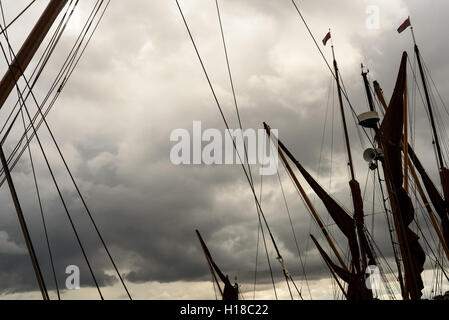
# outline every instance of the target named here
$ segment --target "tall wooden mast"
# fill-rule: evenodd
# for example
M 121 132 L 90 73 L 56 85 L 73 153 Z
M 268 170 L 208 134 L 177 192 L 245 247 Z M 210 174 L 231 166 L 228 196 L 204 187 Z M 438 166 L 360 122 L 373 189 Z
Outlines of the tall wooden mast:
M 431 125 L 436 147 L 438 160 L 438 164 L 440 169 L 444 169 L 444 162 L 438 135 L 437 131 L 430 97 L 427 83 L 421 59 L 421 55 L 418 47 L 416 41 L 414 33 L 413 26 L 411 26 L 411 30 L 414 43 L 414 50 L 416 54 L 418 65 L 423 86 L 429 115 Z
M 14 59 L 11 63 L 0 83 L 0 110 L 16 85 L 16 81 L 20 78 L 34 56 L 51 27 L 66 4 L 68 0 L 51 0 Z M 47 289 L 39 265 L 26 224 L 20 204 L 12 178 L 10 174 L 5 155 L 2 146 L 0 146 L 0 158 L 15 206 L 20 224 L 34 269 L 42 296 L 44 300 L 49 300 Z
M 348 157 L 348 163 L 350 170 L 351 175 L 351 179 L 355 179 L 355 175 L 354 170 L 351 150 L 349 137 L 344 108 L 341 89 L 341 88 L 338 65 L 336 59 L 334 50 L 334 46 L 333 44 L 331 45 L 333 58 L 333 63 L 335 75 L 335 78 L 337 85 L 338 98 L 339 102 L 342 120 L 345 140 Z
M 362 74 L 361 72 L 364 82 L 364 84 L 367 96 L 370 111 L 375 111 L 375 107 L 373 97 L 371 91 L 369 82 L 368 77 L 369 70 L 364 71 L 364 67 L 362 63 L 361 67 L 362 69 Z M 377 126 L 376 127 L 377 129 Z
M 365 253 L 364 243 L 362 242 L 364 230 L 364 225 L 363 200 L 362 202 L 360 187 L 356 179 L 354 169 L 351 149 L 347 125 L 344 108 L 342 95 L 342 91 L 338 66 L 335 55 L 334 46 L 331 39 L 331 45 L 335 78 L 337 85 L 338 98 L 339 102 L 343 127 L 348 160 L 348 165 L 350 169 L 351 178 L 350 185 L 354 209 L 354 215 L 358 238 L 359 238 L 359 246 L 361 255 L 361 259 L 363 271 L 367 268 L 366 251 Z M 360 271 L 360 261 L 352 261 L 358 274 Z
M 413 26 L 411 26 L 411 30 L 414 43 L 414 49 L 416 54 L 421 77 L 425 94 L 427 106 L 436 148 L 437 152 L 438 161 L 440 172 L 440 179 L 443 191 L 443 193 L 448 209 L 448 215 L 449 213 L 449 170 L 445 165 L 440 143 L 436 126 L 428 88 L 423 66 L 421 59 L 421 55 L 418 47 L 416 43 L 416 39 L 414 33 Z
M 407 295 L 401 268 L 400 261 L 395 246 L 391 232 L 389 229 L 390 236 L 392 241 L 394 256 L 398 271 L 398 278 L 401 290 L 401 293 L 404 299 L 408 299 L 408 295 Z M 368 77 L 369 70 L 367 69 L 365 72 L 363 64 L 361 65 L 362 71 L 362 75 L 369 105 L 370 112 L 375 112 L 375 106 Z M 374 81 L 374 88 L 377 96 L 385 110 L 386 111 L 388 107 L 383 95 L 381 88 L 377 81 Z M 379 126 L 377 122 L 375 125 L 369 126 L 374 130 L 377 136 L 379 132 Z M 380 186 L 382 190 L 382 180 L 380 174 L 380 172 L 377 167 L 373 170 L 378 170 L 378 178 Z M 384 200 L 384 207 L 387 212 L 386 204 Z M 383 195 L 383 189 L 382 192 Z

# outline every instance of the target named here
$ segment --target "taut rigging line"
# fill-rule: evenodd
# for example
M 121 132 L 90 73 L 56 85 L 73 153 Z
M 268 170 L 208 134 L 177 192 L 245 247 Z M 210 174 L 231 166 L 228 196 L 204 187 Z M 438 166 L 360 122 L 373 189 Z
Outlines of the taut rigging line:
M 246 178 L 249 184 L 257 206 L 269 233 L 269 234 L 278 257 L 277 257 L 282 267 L 284 276 L 287 283 L 290 279 L 294 283 L 290 276 L 288 271 L 283 263 L 283 259 L 273 235 L 269 226 L 258 199 L 253 185 L 250 178 L 241 156 L 239 152 L 234 139 L 230 139 L 233 141 L 233 146 L 240 160 L 240 162 Z M 205 76 L 210 88 L 217 106 L 220 114 L 229 133 L 230 128 L 212 84 L 202 59 L 195 42 L 183 12 L 179 4 L 178 0 L 175 0 L 178 8 L 191 41 L 202 68 Z

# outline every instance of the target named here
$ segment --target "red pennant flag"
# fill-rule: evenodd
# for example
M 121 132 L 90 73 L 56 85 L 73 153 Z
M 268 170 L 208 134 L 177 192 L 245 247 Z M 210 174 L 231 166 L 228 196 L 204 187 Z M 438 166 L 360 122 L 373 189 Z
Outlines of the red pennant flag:
M 411 26 L 410 19 L 410 17 L 408 17 L 401 25 L 397 30 L 399 34 L 400 33 L 402 32 L 410 26 Z
M 326 35 L 324 39 L 322 41 L 324 46 L 326 46 L 326 44 L 331 37 L 331 35 L 330 30 Z

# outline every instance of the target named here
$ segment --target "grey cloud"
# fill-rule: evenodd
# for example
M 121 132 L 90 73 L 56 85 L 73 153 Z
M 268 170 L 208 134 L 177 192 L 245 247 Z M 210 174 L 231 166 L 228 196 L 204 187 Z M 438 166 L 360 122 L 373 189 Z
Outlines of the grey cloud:
M 258 221 L 253 199 L 240 166 L 173 166 L 169 160 L 171 130 L 178 128 L 191 129 L 193 120 L 201 120 L 204 128 L 224 128 L 174 1 L 113 1 L 78 68 L 48 119 L 102 232 L 127 280 L 135 283 L 210 280 L 194 230 L 200 229 L 217 261 L 228 274 L 238 275 L 243 283 L 253 283 Z M 331 103 L 328 98 L 330 75 L 289 1 L 233 1 L 222 1 L 223 18 L 242 119 L 245 127 L 262 128 L 263 121 L 280 130 L 280 137 L 304 165 L 316 175 L 321 152 L 320 182 L 327 187 L 330 173 Z M 447 69 L 444 59 L 448 47 L 442 34 L 447 24 L 443 14 L 447 5 L 444 1 L 436 1 L 431 5 L 418 1 L 376 1 L 381 9 L 381 29 L 374 32 L 364 29 L 366 1 L 337 1 L 300 1 L 301 7 L 320 41 L 331 25 L 335 32 L 335 43 L 344 80 L 357 113 L 365 111 L 367 107 L 360 75 L 360 62 L 367 63 L 372 78 L 380 81 L 389 100 L 401 53 L 405 48 L 411 53 L 411 40 L 406 34 L 398 36 L 395 29 L 407 13 L 411 13 L 423 52 L 444 97 L 448 94 Z M 223 107 L 233 127 L 237 126 L 213 1 L 181 1 Z M 58 271 L 58 280 L 63 283 L 65 265 L 80 264 L 85 285 L 93 285 L 37 147 L 32 145 Z M 112 284 L 117 280 L 110 276 L 111 267 L 54 150 L 43 128 L 42 135 L 69 205 L 102 285 Z M 264 181 L 263 204 L 268 220 L 290 270 L 297 279 L 302 279 L 302 273 L 277 178 L 272 176 Z M 310 280 L 329 276 L 309 238 L 309 234 L 319 232 L 287 177 L 281 173 L 294 225 Z M 24 156 L 14 175 L 31 230 L 50 284 L 49 266 L 28 158 Z M 25 292 L 37 289 L 27 256 L 3 252 L 0 261 L 0 292 Z M 333 175 L 332 194 L 350 209 L 344 151 L 339 114 L 336 107 L 334 124 Z M 3 186 L 0 230 L 7 232 L 9 240 L 21 247 L 23 242 L 7 189 Z M 416 143 L 426 164 L 433 165 L 427 120 L 424 111 L 417 111 Z M 74 38 L 64 37 L 37 90 L 43 94 Z M 368 168 L 361 157 L 362 149 L 355 126 L 350 126 L 358 177 L 363 188 Z M 384 215 L 376 213 L 374 236 L 387 256 L 392 257 Z M 270 283 L 268 269 L 261 245 L 259 251 L 259 282 Z M 277 280 L 283 279 L 270 244 L 270 255 Z M 21 38 L 25 30 L 11 30 L 11 38 Z M 321 144 L 325 117 L 328 121 L 323 150 Z M 324 220 L 330 222 L 322 205 L 315 201 Z M 93 2 L 85 2 L 81 16 L 85 16 Z M 341 247 L 346 248 L 345 240 L 335 231 Z M 370 201 L 367 195 L 366 210 L 371 211 Z

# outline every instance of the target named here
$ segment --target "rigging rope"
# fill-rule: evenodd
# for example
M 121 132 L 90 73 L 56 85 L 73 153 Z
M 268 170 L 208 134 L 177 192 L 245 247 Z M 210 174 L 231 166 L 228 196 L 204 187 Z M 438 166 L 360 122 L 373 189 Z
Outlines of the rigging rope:
M 176 0 L 176 3 L 189 36 L 203 71 L 218 109 L 223 121 L 225 125 L 228 130 L 228 134 L 230 134 L 230 128 L 227 120 L 217 96 L 214 88 L 211 81 L 195 42 L 192 34 L 183 12 L 179 4 L 178 0 Z M 272 242 L 279 259 L 282 259 L 279 249 L 269 226 L 258 199 L 255 190 L 243 161 L 241 156 L 239 152 L 234 139 L 230 139 L 233 141 L 233 147 L 236 152 L 241 164 L 242 169 L 249 184 L 257 206 L 263 219 Z M 284 276 L 287 282 L 289 280 L 284 269 Z
M 36 191 L 36 195 L 38 200 L 41 217 L 44 230 L 45 239 L 49 256 L 50 263 L 58 299 L 59 300 L 61 299 L 58 285 L 54 263 L 53 256 L 49 239 L 46 221 L 44 216 L 41 198 L 39 189 L 33 160 L 31 150 L 29 145 L 28 147 L 28 151 L 33 177 L 35 187 Z M 5 13 L 2 0 L 0 0 L 0 7 L 2 18 L 3 24 L 6 25 L 5 17 Z M 3 29 L 3 30 L 0 34 L 3 34 L 7 42 L 9 41 L 7 29 Z M 26 129 L 25 119 L 22 111 L 21 113 L 24 129 Z M 9 55 L 11 62 L 13 59 L 13 53 L 11 49 L 9 49 Z M 20 91 L 17 85 L 17 93 L 20 100 Z M 31 6 L 35 2 L 33 1 L 24 11 Z M 8 58 L 6 62 L 9 66 L 10 64 Z
M 47 157 L 44 150 L 41 142 L 34 125 L 33 125 L 33 130 L 44 158 L 57 191 L 63 205 L 66 213 L 75 235 L 78 243 L 94 281 L 96 287 L 102 300 L 103 300 L 103 297 L 97 281 L 92 269 L 84 248 L 80 239 L 78 233 L 68 210 L 68 208 L 63 197 L 60 189 L 50 165 Z M 19 93 L 20 99 L 29 119 L 30 122 L 33 122 L 29 112 L 18 85 L 17 80 L 15 83 L 17 89 Z M 7 60 L 7 56 L 3 46 L 0 42 L 0 47 L 6 60 Z M 9 41 L 7 41 L 9 47 L 14 57 L 14 53 L 11 48 Z M 9 68 L 10 72 L 13 72 L 10 63 Z M 24 75 L 23 76 L 24 80 L 28 83 Z M 21 74 L 23 74 L 23 70 L 20 70 Z
M 304 24 L 308 32 L 311 37 L 324 61 L 332 75 L 336 80 L 336 76 L 329 63 L 318 43 L 307 22 L 306 21 L 299 8 L 295 1 L 296 0 L 291 0 L 296 10 Z M 354 117 L 358 117 L 350 101 L 347 93 L 343 86 L 341 91 L 351 110 Z M 374 146 L 374 142 L 370 139 L 369 135 L 365 128 L 362 129 L 370 142 L 371 145 Z
M 296 247 L 298 255 L 303 272 L 303 274 L 306 284 L 310 298 L 312 299 L 312 297 L 308 280 L 305 270 L 305 266 L 301 255 L 301 251 L 298 242 L 296 234 L 294 228 L 293 223 L 285 194 L 285 193 L 280 175 L 278 169 L 277 174 L 277 175 L 282 194 L 285 206 L 288 216 L 290 224 Z M 301 295 L 301 290 L 299 290 L 300 297 Z M 285 169 L 285 164 L 283 164 Z
M 273 274 L 273 272 L 266 242 L 265 234 L 263 228 L 263 226 L 260 215 L 259 210 L 257 210 L 258 214 L 258 237 L 257 241 L 256 258 L 255 279 L 254 286 L 254 298 L 255 296 L 257 280 L 257 268 L 258 258 L 259 236 L 259 232 L 261 232 L 265 251 L 266 256 L 273 288 L 275 299 L 278 300 L 278 299 L 275 282 Z M 260 191 L 259 195 L 260 203 L 262 203 L 262 198 L 263 176 L 265 175 L 261 175 L 260 184 Z M 264 149 L 264 159 L 265 157 L 265 143 L 263 147 Z
M 75 59 L 91 25 L 93 20 L 97 14 L 100 7 L 96 8 L 100 1 L 98 0 L 79 36 L 78 37 L 60 71 L 56 77 L 49 91 L 41 104 L 40 109 L 42 109 L 50 97 L 51 93 L 59 86 L 58 90 L 44 113 L 45 117 L 50 112 L 61 92 L 66 82 L 67 82 L 76 66 L 72 66 L 72 61 Z M 8 159 L 8 163 L 12 163 L 10 166 L 12 171 L 26 149 L 26 145 L 33 139 L 34 133 L 32 132 L 30 136 L 30 140 L 26 142 L 24 146 L 15 159 L 13 159 L 21 145 L 25 135 L 22 136 Z M 84 48 L 78 58 L 79 61 L 101 20 L 101 16 L 86 43 L 85 43 Z M 36 83 L 38 77 L 42 71 L 45 64 L 43 64 L 33 83 L 31 86 L 31 90 Z M 37 111 L 33 118 L 33 123 L 36 121 L 40 113 Z M 43 122 L 41 118 L 36 126 L 37 130 Z M 25 102 L 31 93 L 29 91 L 25 98 Z M 0 187 L 5 181 L 4 177 L 0 182 Z M 58 84 L 62 79 L 65 79 L 65 83 Z M 27 131 L 31 131 L 31 125 L 28 125 Z M 49 55 L 54 49 L 54 47 L 48 51 Z M 53 44 L 56 45 L 57 41 Z M 23 94 L 26 89 L 24 89 Z M 78 3 L 78 0 L 75 5 Z M 48 61 L 47 57 L 46 61 Z
M 220 7 L 218 1 L 219 0 L 215 0 L 217 14 L 219 25 L 222 41 L 226 62 L 227 70 L 230 84 L 234 103 L 240 129 L 243 137 L 243 126 L 239 110 L 235 89 L 231 68 L 230 63 L 226 41 L 225 39 L 223 23 L 222 21 Z M 259 217 L 258 222 L 260 228 L 262 228 L 262 233 L 265 249 L 270 270 L 270 274 L 272 279 L 274 292 L 277 300 L 276 288 L 275 287 L 274 280 L 266 244 L 265 236 L 263 230 L 262 226 L 260 222 L 260 212 L 257 204 L 255 204 L 257 213 Z M 247 145 L 243 139 L 244 157 L 247 162 L 248 171 L 250 183 L 254 188 L 254 184 L 251 167 L 248 155 Z M 254 296 L 255 294 L 256 285 L 257 279 L 257 275 L 255 275 Z M 257 245 L 256 262 L 256 271 L 257 269 L 258 247 Z M 258 237 L 259 235 L 259 228 L 258 230 Z M 262 185 L 262 179 L 261 182 Z
M 6 32 L 10 26 L 14 24 L 31 6 L 36 2 L 36 0 L 32 0 L 31 3 L 30 3 L 16 16 L 10 23 L 6 25 L 6 23 L 4 20 L 4 16 L 3 19 L 5 27 L 0 33 L 0 35 L 6 33 Z
M 43 121 L 48 130 L 67 171 L 74 186 L 81 200 L 91 222 L 111 262 L 118 277 L 130 300 L 133 300 L 111 254 L 88 207 L 83 195 L 82 195 L 78 186 L 68 165 L 52 132 L 37 100 L 28 81 L 22 71 L 22 73 L 25 81 L 41 116 L 41 121 Z M 74 65 L 69 74 L 66 76 L 65 81 L 58 91 L 59 93 L 62 87 L 73 72 L 90 40 L 110 3 L 110 0 L 105 3 L 106 4 L 97 23 L 84 48 Z M 57 189 L 72 225 L 74 226 L 72 222 L 66 206 L 46 157 L 44 150 L 41 148 L 54 181 Z M 79 242 L 89 268 L 90 269 L 101 298 L 104 299 L 99 288 L 91 267 L 80 241 Z M 30 122 L 33 127 L 33 131 L 41 147 L 41 144 L 32 120 L 21 94 L 20 95 L 24 106 L 27 112 Z M 97 14 L 104 1 L 101 1 L 96 12 Z M 13 55 L 14 53 L 8 41 L 8 44 Z M 75 229 L 74 229 L 77 239 L 80 240 Z M 87 29 L 88 30 L 93 21 L 91 20 Z M 20 94 L 20 89 L 18 89 L 18 90 Z M 27 138 L 28 143 L 30 142 Z M 77 1 L 75 5 L 79 2 Z

